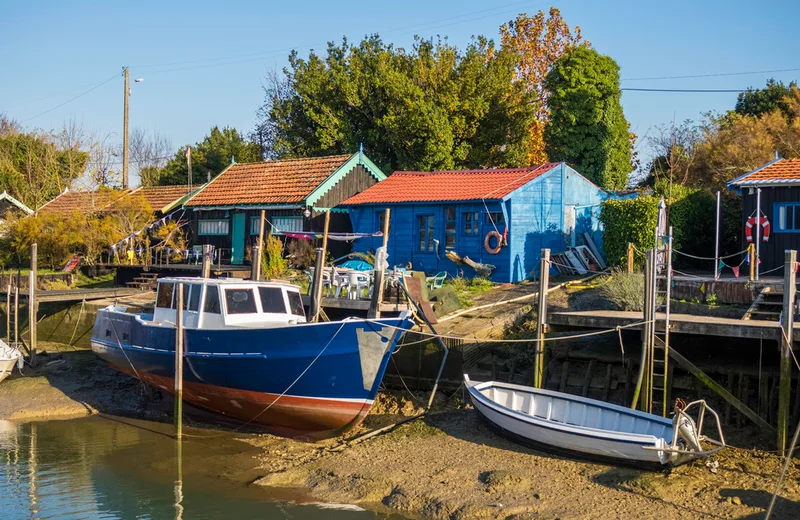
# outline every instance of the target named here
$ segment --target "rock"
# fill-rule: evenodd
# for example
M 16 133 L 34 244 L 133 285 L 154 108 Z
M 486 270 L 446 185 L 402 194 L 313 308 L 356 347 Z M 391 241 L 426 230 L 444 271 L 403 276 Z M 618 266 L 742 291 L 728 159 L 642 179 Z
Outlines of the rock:
M 735 505 L 739 505 L 740 506 L 742 505 L 742 501 L 740 497 L 736 496 L 735 496 L 731 498 L 731 502 Z

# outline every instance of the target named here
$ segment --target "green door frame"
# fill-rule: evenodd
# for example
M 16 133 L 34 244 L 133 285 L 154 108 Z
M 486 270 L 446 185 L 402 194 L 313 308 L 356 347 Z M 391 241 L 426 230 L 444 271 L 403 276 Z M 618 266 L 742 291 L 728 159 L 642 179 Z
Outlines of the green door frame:
M 245 231 L 246 217 L 245 213 L 234 213 L 232 216 L 232 244 L 231 263 L 235 265 L 242 265 L 244 260 L 245 240 Z

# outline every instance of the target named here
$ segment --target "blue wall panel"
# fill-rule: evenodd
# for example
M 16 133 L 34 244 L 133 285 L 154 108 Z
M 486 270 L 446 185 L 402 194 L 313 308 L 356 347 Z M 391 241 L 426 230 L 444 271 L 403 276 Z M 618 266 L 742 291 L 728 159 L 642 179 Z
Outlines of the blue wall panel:
M 454 276 L 474 277 L 476 272 L 465 265 L 459 266 L 445 257 L 445 206 L 456 207 L 456 243 L 453 249 L 459 255 L 480 263 L 491 264 L 496 267 L 491 278 L 497 282 L 514 282 L 537 277 L 541 248 L 550 248 L 552 253 L 562 252 L 569 246 L 574 232 L 577 246 L 584 243 L 582 233 L 590 232 L 597 247 L 602 248 L 602 230 L 599 220 L 599 204 L 610 195 L 562 163 L 555 168 L 514 191 L 503 201 L 476 201 L 451 203 L 401 203 L 388 205 L 392 209 L 389 243 L 389 265 L 402 266 L 411 265 L 412 269 L 434 274 L 443 271 Z M 350 214 L 354 233 L 372 233 L 380 229 L 380 215 L 387 205 L 351 205 Z M 508 224 L 508 245 L 497 254 L 489 254 L 484 247 L 484 237 L 495 228 L 487 217 L 487 212 L 502 213 L 503 205 L 509 222 L 497 224 L 498 231 L 503 234 Z M 419 220 L 420 215 L 434 215 L 434 236 L 439 242 L 436 252 L 420 251 Z M 353 251 L 364 252 L 373 251 L 383 243 L 380 237 L 358 239 L 354 242 Z M 466 234 L 465 213 L 479 213 L 478 234 Z

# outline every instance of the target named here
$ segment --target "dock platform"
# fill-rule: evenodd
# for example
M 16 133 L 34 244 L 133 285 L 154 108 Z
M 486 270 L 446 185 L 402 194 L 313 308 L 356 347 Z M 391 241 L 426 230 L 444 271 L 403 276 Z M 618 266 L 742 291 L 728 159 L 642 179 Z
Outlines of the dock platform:
M 713 336 L 731 338 L 781 340 L 781 330 L 778 322 L 762 320 L 748 320 L 670 313 L 671 334 Z M 548 314 L 548 325 L 571 329 L 612 329 L 618 326 L 624 326 L 643 321 L 642 312 L 627 311 L 593 310 L 585 311 L 552 312 Z M 795 341 L 800 341 L 800 326 L 796 323 L 793 335 Z M 640 330 L 642 325 L 630 327 L 630 330 Z M 663 318 L 663 314 L 659 314 L 658 318 Z
M 81 289 L 53 290 L 40 290 L 36 292 L 36 298 L 39 303 L 52 302 L 79 302 L 85 300 L 111 299 L 131 296 L 143 293 L 143 291 L 134 288 L 112 287 L 107 288 Z M 27 300 L 28 291 L 23 289 L 20 293 L 20 300 Z M 4 292 L 0 294 L 1 301 L 6 301 L 6 296 Z

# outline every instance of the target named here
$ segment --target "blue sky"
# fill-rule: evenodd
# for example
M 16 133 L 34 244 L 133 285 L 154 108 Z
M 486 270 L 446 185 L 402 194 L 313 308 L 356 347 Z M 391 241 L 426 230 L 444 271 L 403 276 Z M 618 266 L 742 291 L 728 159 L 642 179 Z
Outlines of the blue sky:
M 498 39 L 498 27 L 521 11 L 530 13 L 556 5 L 570 26 L 578 25 L 597 50 L 614 58 L 621 67 L 624 87 L 655 88 L 735 89 L 762 85 L 770 77 L 787 81 L 800 77 L 800 70 L 779 73 L 659 80 L 642 78 L 712 74 L 800 68 L 794 33 L 800 16 L 800 1 L 673 0 L 669 2 L 573 0 L 480 2 L 475 0 L 380 2 L 341 2 L 143 1 L 134 2 L 72 1 L 5 2 L 0 17 L 0 110 L 30 128 L 52 129 L 71 117 L 99 135 L 117 139 L 122 127 L 122 66 L 130 65 L 132 78 L 143 77 L 144 82 L 132 85 L 131 126 L 157 130 L 169 137 L 174 147 L 199 141 L 213 125 L 232 126 L 246 132 L 254 126 L 256 111 L 263 101 L 262 79 L 267 71 L 284 66 L 290 48 L 306 55 L 311 48 L 324 50 L 326 40 L 359 39 L 371 32 L 399 46 L 409 46 L 415 33 L 423 36 L 446 35 L 450 42 L 462 48 L 475 33 Z M 733 108 L 736 93 L 699 94 L 624 92 L 623 107 L 634 132 L 643 137 L 657 124 L 701 118 L 703 112 Z M 99 84 L 98 88 L 58 108 L 53 108 Z

